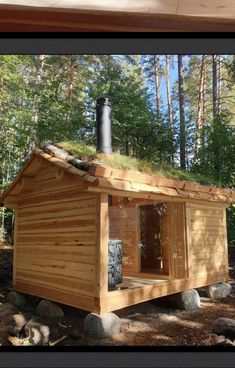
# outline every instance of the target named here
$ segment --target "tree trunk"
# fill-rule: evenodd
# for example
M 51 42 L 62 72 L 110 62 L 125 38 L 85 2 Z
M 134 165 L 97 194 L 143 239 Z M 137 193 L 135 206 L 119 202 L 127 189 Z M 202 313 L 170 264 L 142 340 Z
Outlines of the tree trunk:
M 198 153 L 198 151 L 201 145 L 201 132 L 204 121 L 205 98 L 205 65 L 206 57 L 207 56 L 203 55 L 201 61 L 200 73 L 199 90 L 197 104 L 197 110 L 196 129 L 195 150 L 195 161 L 197 161 Z
M 218 92 L 217 95 L 218 93 L 217 101 L 218 99 L 217 105 L 218 103 L 218 113 L 220 112 L 221 104 L 221 100 L 222 84 L 221 67 L 221 57 L 219 54 L 217 57 L 218 74 Z
M 160 113 L 160 99 L 159 82 L 159 68 L 158 64 L 159 60 L 158 61 L 158 56 L 154 55 L 153 57 L 154 63 L 154 73 L 155 81 L 156 99 L 156 103 L 157 115 L 161 114 Z
M 217 84 L 218 80 L 217 65 L 217 55 L 213 55 L 212 58 L 212 62 L 213 80 L 213 96 L 212 94 L 213 102 L 213 118 L 215 119 L 218 113 L 218 88 Z
M 72 103 L 74 86 L 75 76 L 76 62 L 76 58 L 75 56 L 71 56 L 69 71 L 68 82 L 67 96 L 67 100 L 69 105 L 68 113 L 67 114 L 67 120 L 69 123 L 71 118 L 72 112 Z
M 180 167 L 183 169 L 187 168 L 186 167 L 186 142 L 185 121 L 185 109 L 184 88 L 183 68 L 183 64 L 182 55 L 178 55 L 178 74 L 179 84 L 178 82 L 179 88 L 179 105 L 180 125 Z
M 30 133 L 28 148 L 26 153 L 27 157 L 34 148 L 35 148 L 37 140 L 37 135 L 39 120 L 39 113 L 40 91 L 40 87 L 42 80 L 42 75 L 45 58 L 45 55 L 39 55 L 35 57 L 35 63 L 36 69 L 35 73 L 34 90 L 34 94 L 32 110 L 32 117 L 31 121 L 32 125 L 31 130 L 31 135 Z
M 168 55 L 166 55 L 165 58 L 165 70 L 166 88 L 167 97 L 168 115 L 168 119 L 169 127 L 172 128 L 172 119 L 171 102 L 170 86 L 169 69 L 169 62 Z

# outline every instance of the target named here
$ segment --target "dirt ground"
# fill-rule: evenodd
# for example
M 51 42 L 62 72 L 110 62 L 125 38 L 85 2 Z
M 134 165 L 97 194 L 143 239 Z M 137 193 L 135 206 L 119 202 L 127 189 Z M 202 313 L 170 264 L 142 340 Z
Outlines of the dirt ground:
M 87 346 L 108 345 L 113 346 L 117 345 L 122 346 L 190 346 L 206 346 L 215 344 L 215 336 L 213 332 L 213 323 L 218 317 L 235 318 L 235 248 L 230 256 L 230 282 L 232 286 L 232 292 L 229 298 L 213 301 L 205 296 L 203 289 L 200 289 L 201 303 L 201 308 L 197 310 L 188 312 L 176 309 L 171 298 L 167 297 L 157 299 L 120 310 L 114 312 L 122 319 L 122 328 L 120 333 L 112 338 L 97 341 L 97 340 L 86 339 L 83 335 L 83 322 L 87 312 L 61 304 L 65 315 L 62 321 L 57 325 L 57 336 L 54 340 L 64 336 L 63 341 L 55 343 L 59 346 Z M 0 297 L 4 301 L 4 297 L 11 288 L 11 264 L 0 264 Z M 28 306 L 26 312 L 32 316 L 35 311 L 35 302 Z M 15 345 L 21 345 L 20 338 L 10 338 L 10 344 Z

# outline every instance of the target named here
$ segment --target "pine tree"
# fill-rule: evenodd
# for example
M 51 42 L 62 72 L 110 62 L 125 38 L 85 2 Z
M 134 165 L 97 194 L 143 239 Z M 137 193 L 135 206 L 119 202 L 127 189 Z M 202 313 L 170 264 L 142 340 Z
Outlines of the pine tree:
M 185 108 L 184 87 L 183 66 L 183 59 L 182 55 L 178 55 L 178 77 L 179 97 L 179 105 L 180 125 L 180 167 L 183 169 L 187 168 L 186 167 L 186 141 L 185 120 Z

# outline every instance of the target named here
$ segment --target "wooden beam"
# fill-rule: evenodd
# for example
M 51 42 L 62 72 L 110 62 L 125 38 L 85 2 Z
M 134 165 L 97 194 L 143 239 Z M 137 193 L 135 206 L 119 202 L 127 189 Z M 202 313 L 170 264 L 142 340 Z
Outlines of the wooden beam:
M 98 176 L 106 178 L 106 177 L 110 177 L 113 170 L 111 167 L 102 165 L 100 164 L 96 164 L 92 163 L 89 168 L 89 172 L 91 175 Z
M 95 298 L 91 296 L 87 296 L 77 293 L 73 292 L 69 292 L 65 290 L 59 288 L 60 286 L 58 283 L 58 288 L 52 287 L 47 286 L 23 280 L 18 277 L 14 285 L 14 289 L 20 292 L 25 293 L 39 297 L 44 298 L 68 305 L 76 308 L 80 308 L 87 311 L 94 312 L 99 312 L 95 304 Z
M 196 277 L 188 279 L 175 279 L 158 282 L 156 280 L 156 284 L 152 285 L 144 285 L 137 288 L 132 288 L 116 291 L 109 292 L 107 302 L 105 309 L 105 312 L 113 311 L 149 300 L 160 297 L 180 292 L 185 290 L 194 288 L 198 288 L 218 282 L 228 281 L 228 275 L 227 271 L 222 273 L 210 273 L 200 274 Z M 140 281 L 141 284 L 141 278 Z
M 99 176 L 98 185 L 106 187 L 111 187 L 121 189 L 125 186 L 131 185 L 133 189 L 150 191 L 151 190 L 149 186 L 151 186 L 153 192 L 159 192 L 159 188 L 163 194 L 173 195 L 200 199 L 200 195 L 202 192 L 201 198 L 206 199 L 214 198 L 210 195 L 213 194 L 224 195 L 232 197 L 232 189 L 219 188 L 208 185 L 202 185 L 198 183 L 190 182 L 183 180 L 170 179 L 156 175 L 149 174 L 131 170 L 122 170 L 99 164 L 91 164 L 89 170 L 90 175 Z
M 16 272 L 17 264 L 16 260 L 17 256 L 17 245 L 18 227 L 18 209 L 16 209 L 14 213 L 14 239 L 13 256 L 13 287 L 15 286 L 16 282 Z
M 223 213 L 223 217 L 224 233 L 224 241 L 225 251 L 225 255 L 226 269 L 229 270 L 229 261 L 228 256 L 229 258 L 228 249 L 228 241 L 227 228 L 226 211 L 224 208 Z
M 138 183 L 146 184 L 151 185 L 155 185 L 155 181 L 153 176 L 149 174 L 140 172 L 139 171 L 127 170 L 113 169 L 111 173 L 111 178 L 121 180 L 133 182 Z
M 111 185 L 110 188 L 109 188 L 94 186 L 89 186 L 88 184 L 87 191 L 95 193 L 106 193 L 112 195 L 118 196 L 138 198 L 145 199 L 150 199 L 161 202 L 163 201 L 168 202 L 186 202 L 202 204 L 207 204 L 213 203 L 213 205 L 220 205 L 224 207 L 228 207 L 229 205 L 229 201 L 217 201 L 212 197 L 211 196 L 211 200 L 207 199 L 193 199 L 186 197 L 183 198 L 181 197 L 174 196 L 154 193 L 145 191 L 141 192 L 135 191 L 133 189 L 129 190 L 122 189 L 114 189 Z
M 179 190 L 183 188 L 185 184 L 185 181 L 182 181 L 173 179 L 169 179 L 164 177 L 159 177 L 161 176 L 154 175 L 154 181 L 155 185 L 179 189 Z
M 97 197 L 96 211 L 97 225 L 97 232 L 96 236 L 97 240 L 96 249 L 96 296 L 100 315 L 103 313 L 105 308 L 108 292 L 108 251 L 109 229 L 108 206 L 108 195 L 105 193 L 101 193 Z
M 229 31 L 235 31 L 235 21 L 230 16 L 220 16 L 218 12 L 215 16 L 211 16 L 210 11 L 203 15 L 187 14 L 188 15 L 172 13 L 168 14 L 164 11 L 159 9 L 159 2 L 157 2 L 158 9 L 156 12 L 156 5 L 142 7 L 138 9 L 134 4 L 132 11 L 126 11 L 121 8 L 113 10 L 96 9 L 94 6 L 91 10 L 85 9 L 69 9 L 69 7 L 63 8 L 56 7 L 50 8 L 46 7 L 24 6 L 19 6 L 2 4 L 0 15 L 0 31 L 4 32 L 8 31 L 12 32 L 21 31 L 46 31 L 51 32 L 55 31 L 72 32 L 110 31 L 117 32 L 123 32 L 127 31 L 132 32 L 173 32 L 177 31 L 186 32 L 198 32 L 218 31 L 222 32 Z
M 14 209 L 18 207 L 18 197 L 14 195 L 9 195 L 3 199 L 3 203 L 5 207 L 9 208 Z
M 192 252 L 192 243 L 191 224 L 191 214 L 190 207 L 188 203 L 186 203 L 185 211 L 185 215 L 186 233 L 186 255 L 188 263 L 187 274 L 188 277 L 190 278 L 192 274 L 192 269 L 191 271 L 192 265 L 191 266 Z

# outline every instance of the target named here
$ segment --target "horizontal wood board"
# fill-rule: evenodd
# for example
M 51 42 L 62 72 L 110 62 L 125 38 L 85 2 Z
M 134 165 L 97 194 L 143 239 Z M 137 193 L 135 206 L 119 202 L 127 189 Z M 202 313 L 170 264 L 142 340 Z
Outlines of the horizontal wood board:
M 69 188 L 71 174 L 65 172 L 58 181 L 55 176 L 56 172 L 54 165 L 44 166 L 35 174 L 35 181 L 38 185 L 29 193 L 23 193 L 19 195 L 18 205 L 17 238 L 17 253 L 15 253 L 14 268 L 15 277 L 14 288 L 23 292 L 29 293 L 79 307 L 86 310 L 99 310 L 96 295 L 96 264 L 95 260 L 96 248 L 96 195 L 91 193 L 82 193 L 82 187 L 74 188 L 72 184 Z M 69 298 L 65 303 L 65 296 Z

